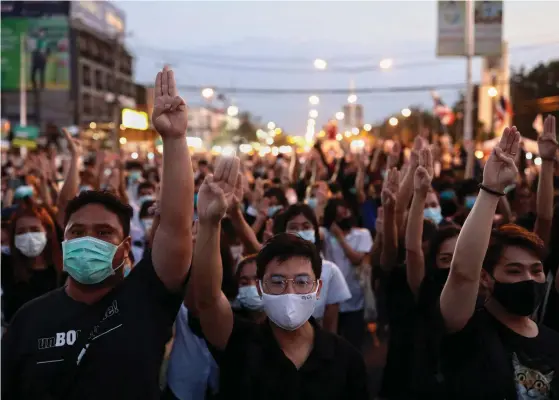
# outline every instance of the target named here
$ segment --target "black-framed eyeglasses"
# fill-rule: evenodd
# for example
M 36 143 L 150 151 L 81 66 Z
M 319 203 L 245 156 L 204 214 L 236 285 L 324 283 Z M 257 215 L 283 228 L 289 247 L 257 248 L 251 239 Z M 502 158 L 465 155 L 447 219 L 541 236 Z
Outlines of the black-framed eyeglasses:
M 302 275 L 304 276 L 298 276 L 294 278 L 287 278 L 279 276 L 273 276 L 269 279 L 264 281 L 264 288 L 266 293 L 274 295 L 279 295 L 284 294 L 287 290 L 290 281 L 293 288 L 294 293 L 299 294 L 308 294 L 312 292 L 315 288 L 317 280 L 313 279 L 309 276 Z

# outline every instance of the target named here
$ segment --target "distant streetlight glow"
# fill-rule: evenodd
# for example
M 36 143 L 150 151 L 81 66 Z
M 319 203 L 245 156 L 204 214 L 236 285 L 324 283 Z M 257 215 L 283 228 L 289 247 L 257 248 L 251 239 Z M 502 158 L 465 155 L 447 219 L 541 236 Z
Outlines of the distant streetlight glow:
M 214 89 L 210 88 L 204 88 L 201 93 L 204 98 L 208 100 L 212 98 L 213 97 L 215 93 Z
M 315 59 L 314 62 L 314 67 L 317 69 L 321 70 L 325 70 L 327 67 L 327 63 L 325 60 L 321 59 Z
M 233 117 L 237 116 L 239 111 L 238 107 L 232 105 L 230 106 L 229 106 L 227 110 L 227 114 L 231 117 Z
M 363 127 L 364 130 L 368 132 L 372 130 L 372 125 L 370 124 L 365 124 Z
M 316 119 L 318 116 L 318 111 L 314 109 L 313 109 L 309 111 L 309 117 L 312 118 Z
M 274 130 L 276 126 L 276 124 L 272 121 L 271 121 L 267 124 L 267 128 L 270 130 Z
M 408 108 L 403 108 L 401 112 L 402 116 L 406 117 L 406 118 L 410 116 L 411 114 L 411 110 Z
M 315 95 L 313 95 L 309 97 L 309 103 L 312 105 L 318 105 L 320 101 L 319 97 Z
M 359 128 L 355 127 L 353 128 L 352 129 L 352 134 L 354 135 L 358 135 L 360 131 L 359 132 Z
M 316 125 L 316 121 L 315 120 L 311 118 L 312 119 L 308 119 L 307 124 L 310 126 L 314 126 Z
M 391 117 L 389 120 L 389 124 L 392 126 L 397 126 L 398 124 L 398 119 L 394 117 Z
M 353 104 L 357 102 L 357 96 L 354 94 L 350 94 L 347 99 L 348 103 Z
M 498 94 L 498 92 L 496 88 L 494 87 L 490 87 L 488 90 L 488 95 L 492 98 L 496 97 Z
M 381 69 L 390 69 L 393 63 L 392 59 L 384 59 L 380 61 L 379 65 Z
M 338 141 L 340 141 L 344 138 L 343 137 L 341 133 L 337 133 L 336 136 L 336 140 Z
M 340 121 L 344 119 L 345 115 L 343 114 L 345 113 L 340 111 L 335 114 L 336 119 Z

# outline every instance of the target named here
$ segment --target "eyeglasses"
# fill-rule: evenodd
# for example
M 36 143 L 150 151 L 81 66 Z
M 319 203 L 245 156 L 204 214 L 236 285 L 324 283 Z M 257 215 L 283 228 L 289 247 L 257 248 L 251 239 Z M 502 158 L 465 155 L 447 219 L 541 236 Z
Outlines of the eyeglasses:
M 265 292 L 269 294 L 276 295 L 280 295 L 285 293 L 288 286 L 288 282 L 291 282 L 293 289 L 296 294 L 307 294 L 311 293 L 314 289 L 317 281 L 308 276 L 299 276 L 290 279 L 278 276 L 274 276 L 269 280 L 265 280 L 264 283 Z

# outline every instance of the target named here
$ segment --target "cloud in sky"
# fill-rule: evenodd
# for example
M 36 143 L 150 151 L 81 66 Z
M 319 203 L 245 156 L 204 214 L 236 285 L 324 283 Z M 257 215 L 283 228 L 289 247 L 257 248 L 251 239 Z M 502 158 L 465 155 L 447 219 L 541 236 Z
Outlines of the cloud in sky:
M 226 1 L 221 2 L 117 1 L 117 5 L 125 11 L 128 31 L 133 33 L 126 43 L 136 56 L 135 73 L 137 82 L 150 83 L 158 69 L 165 63 L 173 64 L 179 84 L 266 88 L 346 88 L 353 78 L 356 87 L 416 86 L 443 83 L 459 83 L 465 81 L 465 61 L 460 59 L 439 59 L 435 58 L 437 2 L 433 1 L 293 2 L 248 2 Z M 504 37 L 511 45 L 511 66 L 532 66 L 559 56 L 559 26 L 556 22 L 559 6 L 557 1 L 505 1 L 505 16 Z M 294 133 L 304 133 L 309 107 L 306 95 L 284 95 L 241 94 L 232 96 L 239 107 L 262 117 L 263 121 L 272 120 Z M 369 94 L 361 95 L 358 102 L 363 103 L 366 121 L 378 121 L 404 107 L 416 104 L 431 108 L 429 91 L 412 93 Z M 317 57 L 325 58 L 333 66 L 375 65 L 384 57 L 394 58 L 393 71 L 370 71 L 352 74 L 315 71 L 311 73 L 260 72 L 251 68 L 262 67 L 280 69 L 312 69 L 312 60 Z M 346 95 L 321 96 L 318 123 L 322 124 L 346 103 Z M 458 90 L 439 91 L 444 100 L 449 103 L 456 101 Z M 185 93 L 190 103 L 200 103 L 199 93 Z M 478 58 L 474 63 L 474 80 L 479 79 L 480 63 Z M 407 69 L 398 65 L 423 62 L 430 64 Z M 263 62 L 270 58 L 280 59 L 272 62 Z M 212 64 L 223 64 L 216 68 L 211 68 Z M 242 66 L 231 69 L 231 64 Z

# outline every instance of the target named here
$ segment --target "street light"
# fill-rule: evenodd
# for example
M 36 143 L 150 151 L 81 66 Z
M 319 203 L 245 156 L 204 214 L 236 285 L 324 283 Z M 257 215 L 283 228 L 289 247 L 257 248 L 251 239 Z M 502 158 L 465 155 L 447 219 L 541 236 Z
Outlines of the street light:
M 357 102 L 357 96 L 354 94 L 350 94 L 347 99 L 348 103 L 353 104 Z
M 309 117 L 315 119 L 318 117 L 318 111 L 314 109 L 311 109 L 309 112 Z
M 393 63 L 393 60 L 391 59 L 382 59 L 379 64 L 380 68 L 385 70 L 390 69 Z
M 307 124 L 309 126 L 314 126 L 316 125 L 316 121 L 315 120 L 311 118 L 312 119 L 308 119 Z
M 203 97 L 207 100 L 211 99 L 213 97 L 215 93 L 214 89 L 210 88 L 205 88 L 201 91 L 202 97 Z
M 275 129 L 276 125 L 273 121 L 271 121 L 267 124 L 267 128 L 270 130 L 271 130 Z
M 402 116 L 406 117 L 406 118 L 410 116 L 411 114 L 411 110 L 408 108 L 403 108 L 401 112 Z
M 344 119 L 345 115 L 343 114 L 345 113 L 340 111 L 335 114 L 336 119 L 340 121 Z
M 233 117 L 237 116 L 239 111 L 238 107 L 232 105 L 230 106 L 229 106 L 227 110 L 227 114 L 231 117 Z
M 365 124 L 363 127 L 364 130 L 368 132 L 372 130 L 372 125 L 370 124 Z
M 327 62 L 325 60 L 321 59 L 315 59 L 314 62 L 314 67 L 317 69 L 321 70 L 325 70 L 327 66 Z
M 309 98 L 309 103 L 312 105 L 318 105 L 320 101 L 318 96 L 314 95 L 311 95 Z
M 398 125 L 398 119 L 394 117 L 391 117 L 389 120 L 389 124 L 394 127 Z
M 488 95 L 492 98 L 496 97 L 498 94 L 498 92 L 496 88 L 494 87 L 490 87 L 488 90 Z

